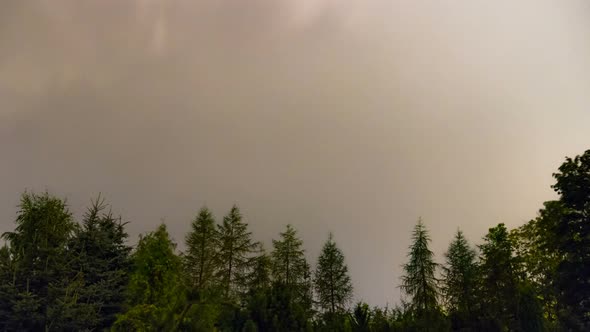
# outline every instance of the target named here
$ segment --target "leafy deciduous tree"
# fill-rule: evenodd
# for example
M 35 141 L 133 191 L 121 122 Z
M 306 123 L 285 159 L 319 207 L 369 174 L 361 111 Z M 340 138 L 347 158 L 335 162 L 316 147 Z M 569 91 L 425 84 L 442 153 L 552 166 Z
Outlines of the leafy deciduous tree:
M 515 255 L 518 259 L 521 266 L 522 272 L 538 297 L 543 310 L 543 314 L 549 324 L 553 326 L 557 323 L 558 315 L 558 307 L 556 283 L 556 278 L 557 268 L 562 258 L 556 246 L 556 229 L 562 217 L 564 210 L 561 202 L 557 201 L 544 202 L 544 208 L 539 211 L 538 217 L 511 231 L 511 236 L 513 243 Z
M 181 260 L 175 253 L 176 246 L 170 238 L 166 226 L 162 223 L 155 231 L 141 237 L 135 251 L 132 255 L 133 269 L 130 276 L 130 280 L 127 293 L 130 309 L 118 318 L 114 325 L 115 330 L 119 331 L 161 329 L 174 325 L 175 315 L 181 312 L 185 294 L 181 274 Z
M 559 299 L 569 314 L 567 319 L 569 328 L 580 329 L 590 329 L 590 276 L 590 236 L 590 149 L 575 158 L 567 158 L 554 175 L 556 182 L 553 188 L 560 196 L 560 200 L 564 209 L 556 230 L 557 251 L 561 255 L 562 259 L 557 268 L 557 284 L 559 291 Z
M 483 293 L 482 302 L 485 315 L 483 320 L 485 328 L 535 331 L 539 331 L 543 326 L 541 309 L 537 301 L 537 296 L 523 274 L 520 259 L 514 255 L 513 242 L 505 225 L 501 223 L 497 226 L 489 229 L 488 233 L 484 238 L 484 244 L 480 245 L 481 253 L 481 266 Z

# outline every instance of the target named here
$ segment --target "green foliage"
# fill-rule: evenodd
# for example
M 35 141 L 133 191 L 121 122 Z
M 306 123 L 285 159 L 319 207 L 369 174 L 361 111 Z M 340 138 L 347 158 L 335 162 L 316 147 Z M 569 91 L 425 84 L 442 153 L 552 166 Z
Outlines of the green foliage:
M 305 251 L 303 248 L 303 241 L 297 236 L 297 232 L 291 225 L 287 225 L 285 232 L 280 233 L 280 240 L 273 240 L 273 250 L 271 254 L 272 262 L 271 267 L 275 294 L 278 290 L 278 299 L 291 301 L 299 303 L 297 308 L 302 310 L 307 316 L 311 316 L 312 302 L 312 283 L 310 267 L 305 258 Z M 280 306 L 277 308 L 287 308 L 294 304 L 289 304 L 289 306 Z M 283 312 L 281 315 L 286 316 Z
M 590 227 L 590 149 L 583 154 L 566 160 L 560 167 L 558 172 L 553 175 L 556 181 L 553 188 L 560 196 L 560 201 L 564 209 L 556 228 L 555 237 L 556 250 L 561 259 L 557 268 L 557 277 L 556 284 L 559 291 L 559 299 L 562 306 L 564 323 L 571 329 L 590 329 L 590 277 Z
M 514 254 L 514 244 L 504 223 L 490 229 L 488 233 L 484 238 L 484 244 L 480 245 L 481 253 L 482 293 L 482 307 L 484 315 L 482 319 L 484 326 L 506 330 L 519 331 L 526 327 L 525 331 L 541 331 L 544 326 L 541 307 L 535 289 L 527 279 L 522 266 L 522 260 Z
M 76 278 L 79 284 L 79 291 L 76 295 L 79 308 L 72 313 L 85 323 L 71 327 L 76 330 L 95 329 L 101 330 L 110 327 L 116 319 L 116 315 L 122 311 L 125 301 L 125 291 L 131 266 L 130 257 L 131 248 L 126 245 L 127 235 L 124 229 L 125 224 L 119 218 L 115 218 L 104 201 L 99 195 L 84 215 L 82 227 L 76 231 L 76 235 L 70 242 L 69 246 Z
M 248 329 L 255 325 L 258 331 L 301 331 L 306 330 L 310 323 L 311 313 L 311 274 L 305 258 L 301 240 L 297 236 L 296 230 L 289 225 L 284 233 L 280 233 L 281 240 L 273 240 L 273 250 L 270 256 L 266 255 L 263 249 L 259 248 L 259 254 L 252 259 L 252 269 L 246 283 L 249 287 L 247 302 L 247 314 L 249 318 Z
M 219 319 L 221 309 L 219 304 L 214 302 L 200 302 L 188 307 L 188 312 L 184 315 L 184 319 L 178 322 L 177 328 L 182 331 L 213 331 Z
M 187 234 L 185 242 L 186 244 L 186 253 L 184 257 L 185 270 L 188 274 L 191 286 L 195 289 L 199 291 L 207 288 L 214 283 L 214 275 L 217 262 L 217 248 L 219 244 L 219 235 L 216 230 L 215 221 L 211 212 L 205 207 L 200 210 L 198 215 L 191 224 L 191 231 Z
M 165 225 L 162 224 L 153 232 L 141 237 L 135 251 L 132 255 L 133 266 L 127 291 L 129 310 L 118 318 L 116 326 L 128 326 L 129 322 L 142 321 L 149 316 L 149 322 L 160 329 L 171 325 L 175 318 L 182 310 L 186 295 L 182 277 L 181 263 L 180 259 L 175 253 L 175 245 L 170 238 Z
M 217 277 L 223 289 L 226 299 L 231 300 L 235 300 L 244 290 L 243 284 L 246 279 L 253 262 L 253 255 L 259 244 L 252 240 L 252 233 L 248 231 L 248 224 L 242 221 L 242 216 L 238 207 L 234 205 L 227 216 L 225 216 L 221 225 L 218 225 L 219 239 L 218 257 L 220 263 L 217 270 Z
M 113 331 L 119 331 L 123 332 L 132 331 L 142 332 L 155 331 L 159 331 L 162 324 L 162 316 L 164 316 L 162 309 L 153 304 L 139 304 L 134 306 L 123 315 L 120 316 L 114 324 L 112 328 Z
M 352 298 L 353 289 L 347 266 L 344 260 L 344 256 L 342 252 L 337 246 L 331 233 L 328 239 L 324 245 L 321 252 L 317 263 L 314 281 L 316 293 L 318 298 L 318 304 L 324 313 L 328 313 L 331 320 L 345 312 L 347 305 Z
M 363 302 L 358 302 L 354 307 L 351 317 L 352 317 L 351 321 L 352 331 L 355 332 L 370 332 L 370 326 L 372 317 L 372 313 L 370 308 L 368 304 Z
M 459 229 L 445 254 L 446 262 L 443 267 L 442 280 L 443 283 L 442 292 L 444 296 L 445 305 L 451 319 L 453 328 L 457 330 L 470 328 L 474 327 L 474 318 L 477 311 L 478 269 L 476 262 L 476 251 L 472 249 L 461 231 Z
M 480 245 L 481 255 L 480 259 L 481 263 L 483 302 L 483 310 L 486 316 L 485 318 L 491 326 L 498 326 L 500 329 L 515 328 L 515 314 L 517 309 L 515 299 L 517 295 L 518 282 L 516 273 L 519 269 L 513 255 L 513 250 L 508 231 L 504 224 L 501 223 L 497 226 L 489 229 L 488 233 L 484 238 L 484 244 Z
M 557 269 L 561 260 L 561 256 L 557 250 L 555 231 L 563 214 L 564 209 L 560 201 L 550 201 L 544 203 L 544 208 L 539 212 L 539 216 L 520 227 L 511 231 L 510 235 L 513 242 L 515 254 L 521 265 L 522 272 L 525 276 L 527 281 L 534 290 L 542 307 L 543 315 L 548 324 L 551 326 L 556 324 L 559 310 L 557 306 L 558 302 L 557 296 L 558 292 L 556 288 L 556 279 Z
M 259 331 L 305 331 L 309 323 L 308 309 L 304 303 L 296 300 L 300 297 L 292 287 L 288 287 L 281 283 L 275 283 L 272 287 L 267 289 L 256 292 L 250 299 L 247 306 L 248 315 Z
M 284 285 L 296 287 L 303 282 L 306 269 L 306 261 L 303 246 L 303 241 L 297 237 L 297 232 L 291 225 L 287 225 L 285 232 L 280 233 L 280 240 L 273 240 L 272 263 L 272 272 L 275 281 L 284 284 Z
M 401 288 L 410 298 L 410 306 L 411 310 L 417 319 L 429 316 L 434 312 L 439 311 L 438 302 L 438 295 L 437 280 L 435 277 L 435 273 L 437 265 L 434 261 L 434 254 L 429 248 L 430 237 L 421 219 L 419 219 L 414 229 L 412 236 L 413 243 L 410 247 L 409 258 L 409 262 L 403 266 L 405 274 L 402 278 Z
M 518 331 L 543 331 L 545 328 L 543 317 L 542 307 L 537 296 L 537 292 L 531 284 L 523 281 L 523 283 L 519 284 L 517 302 L 518 300 Z
M 196 331 L 208 331 L 213 329 L 220 313 L 220 302 L 215 300 L 219 297 L 219 288 L 216 284 L 215 272 L 221 263 L 218 258 L 219 236 L 212 213 L 208 208 L 203 207 L 191 224 L 191 229 L 185 238 L 186 250 L 182 260 L 188 288 L 187 299 L 180 317 L 180 321 L 176 327 Z
M 3 285 L 2 290 L 12 304 L 8 319 L 3 323 L 5 328 L 9 330 L 36 329 L 42 330 L 57 327 L 65 318 L 57 313 L 61 312 L 64 306 L 69 307 L 75 303 L 71 296 L 82 285 L 72 271 L 70 257 L 67 250 L 69 241 L 77 228 L 66 206 L 65 202 L 46 193 L 39 195 L 32 193 L 24 193 L 21 199 L 14 232 L 7 232 L 1 236 L 9 242 L 9 250 L 4 249 L 4 266 L 8 265 L 13 277 L 8 281 L 10 286 Z M 71 318 L 72 314 L 67 314 Z
M 51 272 L 50 267 L 56 263 L 60 263 L 66 250 L 66 245 L 76 227 L 66 206 L 65 202 L 46 193 L 39 195 L 32 193 L 24 193 L 21 198 L 20 209 L 17 215 L 15 232 L 5 232 L 2 237 L 9 241 L 13 257 L 19 264 L 18 269 L 20 273 L 28 274 L 32 271 L 44 271 L 44 278 Z
M 370 331 L 381 332 L 392 331 L 394 323 L 393 324 L 388 308 L 383 309 L 375 307 L 372 313 L 372 319 L 370 323 Z
M 6 245 L 0 248 L 0 330 L 4 330 L 7 329 L 7 324 L 14 315 L 13 308 L 13 302 L 16 297 L 16 289 L 14 280 L 13 280 L 15 269 L 14 263 L 11 257 L 10 248 Z
M 365 332 L 388 331 L 584 331 L 590 329 L 590 150 L 580 156 L 568 158 L 554 175 L 559 199 L 545 203 L 536 218 L 510 232 L 503 223 L 490 228 L 479 248 L 479 258 L 459 230 L 449 246 L 439 280 L 428 233 L 421 219 L 415 226 L 401 287 L 407 301 L 392 309 L 373 307 L 361 302 L 349 309 L 352 287 L 344 257 L 331 235 L 321 250 L 314 272 L 306 260 L 303 242 L 290 224 L 273 243 L 273 251 L 268 255 L 260 243 L 254 241 L 236 205 L 218 225 L 207 207 L 200 210 L 185 238 L 186 250 L 182 257 L 176 256 L 176 247 L 164 225 L 141 237 L 133 251 L 127 242 L 124 222 L 113 216 L 101 197 L 94 201 L 79 224 L 75 222 L 64 201 L 48 194 L 23 193 L 17 214 L 14 231 L 3 233 L 4 246 L 0 248 L 0 331 L 228 331 L 338 331 Z
M 265 251 L 261 243 L 258 250 L 259 254 L 254 257 L 252 264 L 252 269 L 247 281 L 248 287 L 249 292 L 254 293 L 259 291 L 263 291 L 267 289 L 271 286 L 272 281 L 271 276 L 271 269 L 272 263 L 271 259 Z

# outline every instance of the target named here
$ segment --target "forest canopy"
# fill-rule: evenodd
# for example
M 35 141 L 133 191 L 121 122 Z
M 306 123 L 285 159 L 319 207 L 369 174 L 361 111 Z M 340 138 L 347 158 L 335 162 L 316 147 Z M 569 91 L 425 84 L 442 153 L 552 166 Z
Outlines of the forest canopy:
M 164 223 L 141 235 L 137 243 L 129 242 L 124 219 L 113 214 L 103 196 L 95 197 L 81 220 L 76 220 L 64 200 L 49 193 L 26 192 L 22 194 L 12 231 L 1 234 L 5 244 L 0 250 L 0 331 L 391 331 L 590 331 L 590 153 L 590 149 L 581 155 L 566 159 L 553 176 L 557 200 L 545 202 L 534 219 L 515 229 L 509 229 L 502 223 L 491 226 L 483 238 L 474 244 L 458 229 L 441 262 L 436 262 L 426 221 L 418 218 L 412 234 L 406 262 L 388 262 L 403 266 L 404 276 L 390 282 L 401 289 L 403 296 L 396 307 L 373 307 L 363 302 L 354 303 L 355 295 L 345 256 L 333 234 L 328 234 L 314 266 L 309 263 L 303 240 L 294 226 L 288 223 L 267 248 L 257 240 L 237 205 L 231 206 L 223 218 L 216 218 L 207 207 L 200 207 L 193 220 L 188 220 L 183 252 L 178 250 Z

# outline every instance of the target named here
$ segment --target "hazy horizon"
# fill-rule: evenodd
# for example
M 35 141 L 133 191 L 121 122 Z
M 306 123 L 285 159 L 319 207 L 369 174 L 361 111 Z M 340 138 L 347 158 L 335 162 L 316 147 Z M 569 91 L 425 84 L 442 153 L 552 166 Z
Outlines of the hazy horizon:
M 554 198 L 551 175 L 567 156 L 575 156 L 590 148 L 590 4 L 585 1 L 441 1 L 323 0 L 177 1 L 151 0 L 115 1 L 33 0 L 6 2 L 0 12 L 0 154 L 4 171 L 0 173 L 0 233 L 12 229 L 19 197 L 24 190 L 44 191 L 67 198 L 77 218 L 100 191 L 126 221 L 132 242 L 164 220 L 180 248 L 191 221 L 201 206 L 208 205 L 219 221 L 235 202 L 242 210 L 256 239 L 269 243 L 289 223 L 298 229 L 313 264 L 330 230 L 346 256 L 357 298 L 378 306 L 399 301 L 398 283 L 414 223 L 421 215 L 432 235 L 432 247 L 440 258 L 459 227 L 475 245 L 489 228 L 502 221 L 512 228 L 532 219 L 544 201 Z

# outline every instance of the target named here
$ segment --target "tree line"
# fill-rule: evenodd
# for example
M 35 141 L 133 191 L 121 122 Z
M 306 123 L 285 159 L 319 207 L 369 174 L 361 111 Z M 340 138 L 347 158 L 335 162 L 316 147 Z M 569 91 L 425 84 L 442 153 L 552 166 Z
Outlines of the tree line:
M 287 225 L 268 250 L 254 238 L 237 205 L 218 222 L 207 207 L 200 208 L 184 238 L 185 250 L 179 253 L 164 224 L 141 236 L 134 247 L 129 245 L 124 220 L 114 215 L 102 196 L 94 200 L 80 222 L 75 221 L 64 200 L 49 194 L 25 192 L 21 197 L 13 231 L 2 234 L 5 244 L 0 250 L 0 331 L 368 331 L 590 331 L 590 154 L 589 150 L 579 156 L 567 159 L 553 176 L 558 199 L 544 203 L 536 218 L 511 231 L 502 223 L 490 228 L 478 246 L 471 244 L 459 229 L 444 256 L 444 262 L 437 263 L 431 250 L 429 233 L 421 219 L 415 224 L 402 279 L 391 281 L 403 291 L 399 304 L 391 308 L 371 307 L 365 302 L 353 303 L 353 287 L 344 255 L 333 236 L 329 234 L 313 267 L 308 263 L 303 242 L 293 225 Z

